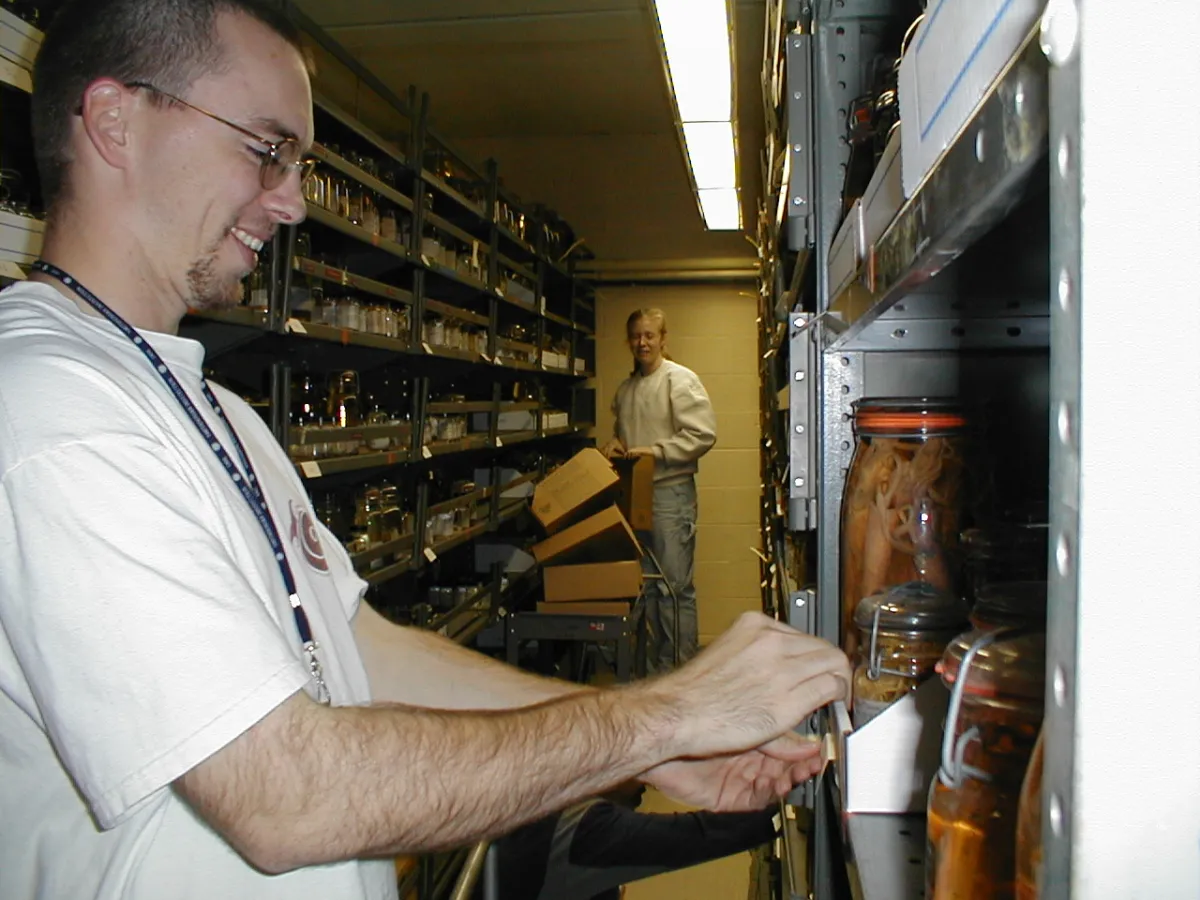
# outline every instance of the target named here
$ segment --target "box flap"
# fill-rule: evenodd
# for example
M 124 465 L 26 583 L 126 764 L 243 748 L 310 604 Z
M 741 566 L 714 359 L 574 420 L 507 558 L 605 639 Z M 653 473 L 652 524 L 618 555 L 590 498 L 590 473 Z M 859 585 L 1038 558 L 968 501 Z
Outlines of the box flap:
M 612 463 L 618 474 L 619 480 L 617 503 L 623 514 L 636 531 L 649 531 L 653 528 L 654 476 L 656 464 L 654 458 L 646 456 L 634 459 L 616 459 Z
M 615 504 L 533 546 L 532 551 L 536 560 L 543 565 L 552 564 L 558 565 L 614 562 L 640 559 L 640 548 L 634 532 Z
M 609 462 L 596 448 L 585 448 L 561 466 L 543 478 L 534 491 L 532 512 L 550 534 L 583 517 L 590 510 L 590 506 L 618 484 L 618 476 Z

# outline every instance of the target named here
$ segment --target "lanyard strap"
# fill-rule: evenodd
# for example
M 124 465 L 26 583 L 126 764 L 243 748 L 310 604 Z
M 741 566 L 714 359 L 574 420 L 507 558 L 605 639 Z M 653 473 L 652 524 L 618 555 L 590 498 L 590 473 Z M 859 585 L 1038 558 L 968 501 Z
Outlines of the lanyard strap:
M 329 703 L 329 694 L 316 652 L 319 646 L 313 637 L 309 621 L 301 603 L 292 571 L 287 559 L 283 543 L 248 455 L 239 437 L 207 383 L 202 378 L 201 389 L 204 397 L 228 431 L 242 467 L 241 471 L 164 360 L 139 332 L 83 285 L 63 270 L 43 260 L 38 260 L 31 265 L 34 270 L 59 280 L 102 315 L 142 352 L 220 462 L 251 509 L 269 543 L 289 597 L 298 633 L 313 677 L 317 684 L 319 701 Z

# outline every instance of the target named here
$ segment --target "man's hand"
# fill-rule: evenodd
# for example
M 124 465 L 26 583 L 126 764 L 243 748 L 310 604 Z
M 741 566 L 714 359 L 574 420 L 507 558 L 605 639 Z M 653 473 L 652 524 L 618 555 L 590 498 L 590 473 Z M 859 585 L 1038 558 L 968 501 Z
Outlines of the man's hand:
M 672 758 L 704 758 L 730 755 L 763 746 L 791 730 L 819 707 L 838 699 L 850 699 L 851 669 L 845 654 L 830 644 L 757 613 L 747 613 L 700 655 L 679 670 L 649 683 L 646 688 L 670 699 L 677 708 L 678 723 L 672 734 Z
M 762 747 L 739 754 L 699 760 L 675 760 L 656 767 L 643 775 L 643 780 L 678 802 L 718 812 L 749 811 L 762 809 L 789 793 L 795 786 L 819 774 L 822 768 L 820 744 L 789 732 Z
M 620 439 L 614 438 L 602 447 L 600 452 L 608 459 L 614 459 L 626 457 L 626 450 Z

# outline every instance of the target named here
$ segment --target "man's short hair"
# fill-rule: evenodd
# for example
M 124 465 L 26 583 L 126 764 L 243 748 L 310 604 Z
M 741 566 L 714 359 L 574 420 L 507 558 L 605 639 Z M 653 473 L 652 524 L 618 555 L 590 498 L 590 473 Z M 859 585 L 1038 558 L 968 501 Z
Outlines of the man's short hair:
M 70 140 L 72 119 L 77 115 L 85 89 L 98 78 L 110 77 L 123 83 L 137 81 L 150 83 L 166 92 L 182 96 L 199 77 L 220 70 L 225 61 L 216 28 L 218 13 L 238 11 L 263 23 L 305 54 L 300 30 L 271 0 L 66 0 L 50 25 L 35 63 L 31 126 L 45 207 L 50 212 L 65 198 L 71 161 Z

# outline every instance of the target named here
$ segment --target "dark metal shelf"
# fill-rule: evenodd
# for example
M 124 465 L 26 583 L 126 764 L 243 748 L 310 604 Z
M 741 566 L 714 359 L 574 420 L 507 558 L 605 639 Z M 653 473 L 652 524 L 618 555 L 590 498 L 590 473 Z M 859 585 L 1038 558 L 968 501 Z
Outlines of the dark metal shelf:
M 452 199 L 466 211 L 485 221 L 487 217 L 482 206 L 472 201 L 460 192 L 426 169 L 422 169 L 421 178 L 427 184 L 435 188 L 444 195 Z
M 454 441 L 440 441 L 427 445 L 423 448 L 422 455 L 428 450 L 427 458 L 486 449 L 489 445 L 487 435 L 473 435 Z
M 294 445 L 315 444 L 357 439 L 369 442 L 373 439 L 401 439 L 407 442 L 411 437 L 411 424 L 407 423 L 400 424 L 368 425 L 345 427 L 292 427 L 290 431 L 290 443 Z
M 498 254 L 498 260 L 501 265 L 507 268 L 516 274 L 520 275 L 531 281 L 536 282 L 537 278 L 536 272 L 523 264 L 518 262 L 503 254 Z
M 418 258 L 422 266 L 431 273 L 483 294 L 489 295 L 494 292 L 482 281 L 460 273 L 456 270 L 433 260 L 424 254 L 420 254 Z
M 387 240 L 376 234 L 352 223 L 310 202 L 306 202 L 307 219 L 339 232 L 365 244 L 381 249 L 402 260 L 408 260 L 410 256 L 407 248 L 395 242 Z
M 400 553 L 406 550 L 411 550 L 415 539 L 415 535 L 409 534 L 394 540 L 379 544 L 365 551 L 349 556 L 356 571 L 364 571 L 364 567 L 377 560 Z M 405 562 L 411 563 L 411 553 Z
M 309 461 L 294 462 L 296 469 L 308 480 L 336 474 L 375 468 L 384 468 L 410 462 L 410 453 L 405 450 L 377 453 L 367 453 L 351 456 Z
M 421 347 L 426 355 L 436 356 L 441 358 L 458 360 L 463 362 L 476 363 L 481 362 L 481 357 L 477 352 L 432 345 L 422 342 Z
M 400 558 L 394 563 L 382 568 L 359 574 L 369 586 L 377 586 L 413 570 L 413 557 Z
M 350 177 L 361 185 L 382 196 L 391 202 L 411 213 L 413 209 L 413 201 L 395 189 L 339 155 L 335 154 L 319 143 L 314 143 L 311 149 L 312 155 L 327 165 Z
M 465 310 L 451 304 L 429 298 L 426 298 L 425 305 L 426 311 L 431 312 L 450 318 L 485 327 L 490 325 L 489 319 L 485 316 L 471 311 Z
M 389 285 L 302 257 L 294 257 L 293 262 L 293 269 L 305 275 L 343 286 L 352 287 L 360 291 L 409 305 L 415 301 L 410 291 Z
M 493 409 L 493 403 L 489 401 L 465 401 L 461 402 L 429 402 L 426 407 L 427 412 L 431 414 L 453 414 L 490 413 Z
M 292 334 L 316 340 L 348 346 L 366 347 L 399 353 L 408 353 L 413 351 L 407 340 L 321 324 L 289 319 L 285 324 L 285 329 Z

